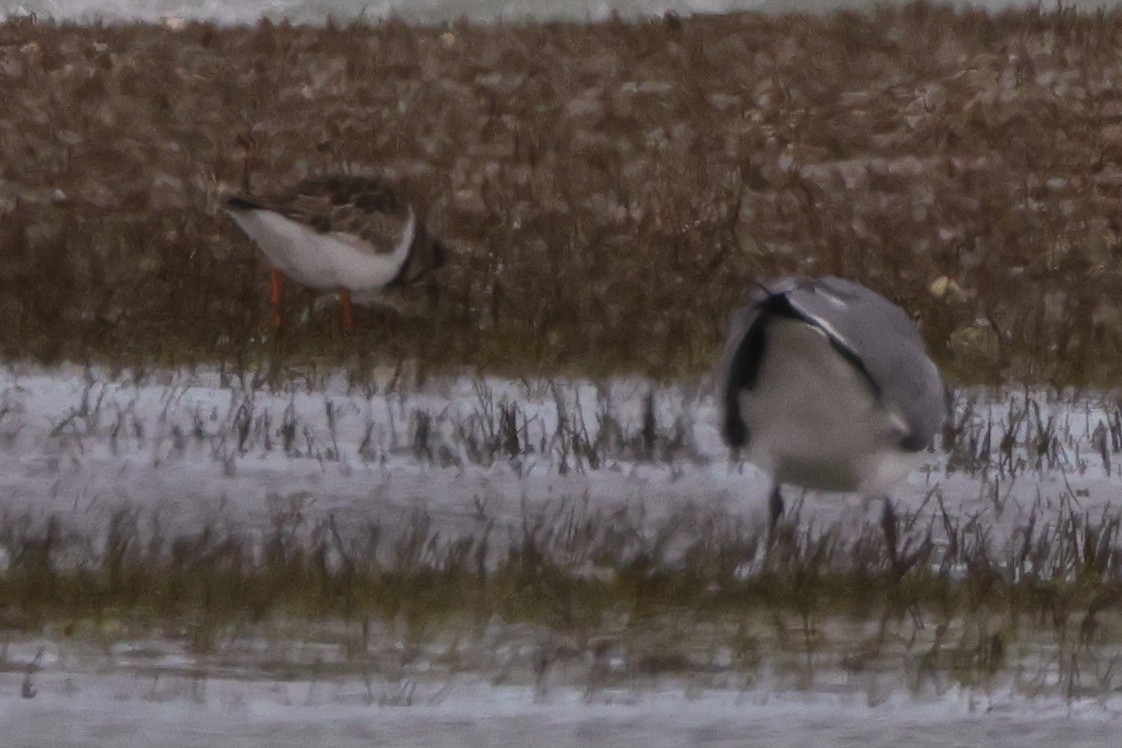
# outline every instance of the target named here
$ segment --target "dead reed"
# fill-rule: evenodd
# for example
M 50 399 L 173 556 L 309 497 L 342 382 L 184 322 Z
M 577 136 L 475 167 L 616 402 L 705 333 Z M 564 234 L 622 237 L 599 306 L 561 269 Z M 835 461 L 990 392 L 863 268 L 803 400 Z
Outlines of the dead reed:
M 0 25 L 0 318 L 3 356 L 102 361 L 125 366 L 216 361 L 232 366 L 418 360 L 423 370 L 464 365 L 514 372 L 641 372 L 664 378 L 709 368 L 727 317 L 749 279 L 794 272 L 846 274 L 882 290 L 915 313 L 940 363 L 960 381 L 1106 382 L 1122 372 L 1122 238 L 1117 209 L 1122 183 L 1122 16 L 1027 10 L 992 15 L 919 5 L 826 17 L 733 15 L 632 23 L 411 27 L 401 22 L 309 28 L 264 23 L 252 28 L 56 25 L 23 18 Z M 437 307 L 397 316 L 369 314 L 357 339 L 339 339 L 332 314 L 312 315 L 277 339 L 267 339 L 262 264 L 220 211 L 221 196 L 248 177 L 256 185 L 345 161 L 391 167 L 456 251 Z M 296 295 L 294 316 L 308 308 L 309 297 Z

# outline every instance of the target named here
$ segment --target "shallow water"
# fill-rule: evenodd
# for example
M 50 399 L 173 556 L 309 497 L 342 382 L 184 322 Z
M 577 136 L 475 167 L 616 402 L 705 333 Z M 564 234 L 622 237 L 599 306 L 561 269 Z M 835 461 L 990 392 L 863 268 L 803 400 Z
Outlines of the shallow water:
M 20 699 L 15 678 L 0 678 L 0 691 L 12 695 L 0 701 L 0 725 L 6 745 L 33 748 L 64 745 L 86 748 L 127 745 L 275 747 L 312 745 L 349 746 L 524 746 L 532 742 L 553 746 L 767 746 L 989 746 L 1011 748 L 1040 745 L 1091 746 L 1114 744 L 1119 726 L 1116 712 L 1107 706 L 1035 704 L 997 711 L 964 699 L 920 704 L 898 701 L 872 706 L 850 699 L 811 700 L 796 693 L 749 700 L 727 693 L 706 693 L 689 697 L 673 692 L 649 692 L 622 703 L 586 703 L 579 693 L 558 694 L 543 700 L 524 690 L 468 685 L 445 694 L 439 703 L 387 706 L 319 698 L 310 684 L 216 681 L 199 688 L 197 699 L 164 699 L 136 695 L 126 681 L 109 676 L 72 680 L 66 693 L 44 691 L 29 699 Z
M 331 628 L 257 633 L 245 626 L 220 630 L 210 655 L 196 656 L 184 631 L 147 641 L 131 640 L 112 618 L 82 626 L 80 635 L 43 632 L 20 638 L 8 632 L 0 656 L 0 730 L 6 746 L 161 744 L 171 746 L 525 745 L 528 738 L 551 745 L 823 745 L 1110 745 L 1122 707 L 1113 672 L 1119 623 L 1108 611 L 1098 621 L 1108 638 L 1068 659 L 1047 627 L 1035 638 L 1023 630 L 998 673 L 983 679 L 969 631 L 938 634 L 968 657 L 966 674 L 923 669 L 938 630 L 924 614 L 886 622 L 817 621 L 813 657 L 801 649 L 801 623 L 794 620 L 757 626 L 759 663 L 734 665 L 718 646 L 697 669 L 652 675 L 620 645 L 601 660 L 585 645 L 560 644 L 573 652 L 535 680 L 535 654 L 560 645 L 539 629 L 494 623 L 466 639 L 439 634 L 411 659 L 403 659 L 391 629 L 377 629 L 357 660 Z M 248 391 L 221 384 L 216 372 L 157 372 L 140 381 L 74 368 L 10 367 L 0 375 L 0 507 L 7 517 L 58 518 L 69 528 L 97 535 L 121 504 L 158 513 L 167 526 L 189 531 L 208 521 L 253 533 L 279 512 L 378 521 L 388 530 L 408 527 L 419 508 L 454 535 L 494 519 L 517 527 L 529 512 L 549 513 L 563 501 L 606 520 L 631 512 L 639 529 L 650 528 L 688 505 L 729 518 L 761 521 L 767 481 L 750 466 L 729 462 L 717 432 L 713 400 L 704 382 L 652 389 L 659 439 L 683 429 L 688 436 L 654 459 L 638 459 L 631 438 L 640 431 L 650 383 L 639 380 L 541 382 L 453 379 L 410 392 L 359 392 L 338 376 L 308 388 Z M 995 548 L 1024 528 L 1030 513 L 1044 526 L 1065 512 L 1116 513 L 1122 502 L 1122 464 L 1103 464 L 1094 436 L 1118 420 L 1117 401 L 1100 395 L 981 390 L 958 394 L 958 419 L 971 399 L 975 433 L 1013 428 L 1012 468 L 987 455 L 988 466 L 966 470 L 938 452 L 895 493 L 899 508 L 916 514 L 920 528 L 944 515 L 979 522 Z M 801 522 L 859 528 L 878 510 L 856 497 L 806 494 Z M 505 407 L 517 409 L 526 455 L 472 455 Z M 603 453 L 598 467 L 578 459 L 556 438 L 560 407 L 584 421 Z M 1025 413 L 1028 397 L 1055 428 L 1053 450 L 1037 464 L 1030 448 L 1040 437 Z M 430 457 L 417 453 L 414 434 L 419 411 L 430 414 Z M 597 441 L 596 428 L 612 421 L 622 435 L 614 445 Z M 286 427 L 299 437 L 285 446 Z M 929 498 L 938 485 L 941 509 Z
M 314 392 L 301 387 L 272 392 L 220 386 L 215 372 L 157 374 L 138 382 L 79 369 L 0 371 L 0 485 L 5 513 L 42 519 L 51 516 L 88 531 L 102 528 L 120 506 L 159 513 L 166 528 L 193 531 L 208 522 L 251 530 L 264 528 L 282 512 L 297 511 L 310 520 L 331 515 L 358 525 L 374 517 L 388 528 L 403 527 L 421 510 L 454 537 L 493 521 L 518 526 L 527 516 L 560 511 L 561 504 L 590 515 L 632 512 L 651 528 L 685 510 L 761 523 L 769 481 L 750 464 L 731 461 L 718 433 L 716 406 L 704 382 L 657 388 L 641 380 L 534 382 L 471 378 L 437 381 L 420 391 L 370 394 L 347 388 L 341 378 Z M 1118 420 L 1117 403 L 1092 392 L 1073 398 L 1030 392 L 1012 389 L 1004 393 L 977 391 L 958 395 L 959 418 L 972 398 L 970 430 L 979 445 L 992 432 L 984 465 L 969 470 L 937 451 L 892 494 L 896 508 L 930 517 L 980 521 L 997 549 L 1035 514 L 1042 522 L 1073 510 L 1095 516 L 1122 506 L 1122 459 L 1103 462 L 1094 435 Z M 788 492 L 788 504 L 801 506 L 802 522 L 856 528 L 876 519 L 880 506 L 856 495 Z M 517 415 L 521 453 L 512 459 L 496 439 L 504 406 Z M 640 454 L 646 393 L 652 392 L 657 433 L 654 460 Z M 1024 413 L 1038 407 L 1055 430 L 1047 459 L 1035 454 L 1039 426 Z M 1015 428 L 1017 446 L 1003 469 L 998 444 L 1004 428 Z M 580 431 L 598 455 L 595 464 L 568 446 Z M 566 412 L 572 433 L 558 438 L 559 407 Z M 425 445 L 419 451 L 416 440 L 419 424 L 427 418 Z M 599 424 L 614 424 L 614 434 L 601 443 Z

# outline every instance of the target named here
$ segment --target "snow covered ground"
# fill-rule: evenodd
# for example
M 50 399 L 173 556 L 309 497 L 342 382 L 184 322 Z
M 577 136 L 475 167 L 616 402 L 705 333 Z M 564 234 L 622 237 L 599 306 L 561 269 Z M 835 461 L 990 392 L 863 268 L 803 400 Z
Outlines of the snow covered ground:
M 53 369 L 13 365 L 0 372 L 0 513 L 97 532 L 121 506 L 157 512 L 165 527 L 189 532 L 207 522 L 252 532 L 286 510 L 358 524 L 375 516 L 386 528 L 406 527 L 420 508 L 448 535 L 477 533 L 484 522 L 511 523 L 566 502 L 591 514 L 631 513 L 645 529 L 686 508 L 748 523 L 762 522 L 766 480 L 750 466 L 730 461 L 717 433 L 715 404 L 704 382 L 659 388 L 640 380 L 586 381 L 434 380 L 421 389 L 388 391 L 388 371 L 371 384 L 349 386 L 343 373 L 273 389 L 225 383 L 216 371 L 154 372 L 140 379 L 73 367 Z M 1010 677 L 969 689 L 946 681 L 933 688 L 908 688 L 903 674 L 819 673 L 809 689 L 778 671 L 755 682 L 673 679 L 635 685 L 624 680 L 592 691 L 561 680 L 549 689 L 483 672 L 413 674 L 396 679 L 341 673 L 277 678 L 265 672 L 223 670 L 167 643 L 121 645 L 90 652 L 89 645 L 41 636 L 22 638 L 8 634 L 0 661 L 0 732 L 5 746 L 214 745 L 525 745 L 529 739 L 552 745 L 746 745 L 869 744 L 945 745 L 1108 744 L 1122 701 L 1111 689 L 1063 698 L 1051 687 L 1039 698 Z M 939 451 L 893 495 L 899 508 L 932 525 L 947 517 L 976 526 L 995 546 L 1013 538 L 1034 515 L 1039 527 L 1057 522 L 1061 510 L 1099 517 L 1122 508 L 1121 426 L 1117 398 L 1099 393 L 1062 394 L 1015 390 L 962 392 L 956 398 L 957 449 L 954 456 Z M 825 527 L 873 523 L 880 508 L 856 496 L 806 494 L 800 522 Z

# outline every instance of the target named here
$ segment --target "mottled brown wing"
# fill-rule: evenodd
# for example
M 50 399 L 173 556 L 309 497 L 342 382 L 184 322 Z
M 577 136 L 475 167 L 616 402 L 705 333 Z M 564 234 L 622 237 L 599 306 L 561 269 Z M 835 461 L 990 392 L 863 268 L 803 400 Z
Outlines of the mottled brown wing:
M 369 176 L 345 175 L 303 178 L 290 192 L 274 197 L 267 206 L 288 217 L 306 224 L 323 233 L 340 232 L 353 234 L 370 243 L 377 253 L 392 253 L 400 240 L 408 219 L 409 208 L 383 180 Z

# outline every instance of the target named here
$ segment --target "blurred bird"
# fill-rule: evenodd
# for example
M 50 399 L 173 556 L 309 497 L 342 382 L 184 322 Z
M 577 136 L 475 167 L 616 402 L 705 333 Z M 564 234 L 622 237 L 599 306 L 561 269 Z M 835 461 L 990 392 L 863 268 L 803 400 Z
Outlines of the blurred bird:
M 280 328 L 283 321 L 280 308 L 283 276 L 316 290 L 340 292 L 344 332 L 354 332 L 353 304 L 368 306 L 384 304 L 383 295 L 389 289 L 426 284 L 435 293 L 435 271 L 445 263 L 448 251 L 440 241 L 430 235 L 410 204 L 399 197 L 384 179 L 368 174 L 334 174 L 304 178 L 290 189 L 266 196 L 234 196 L 227 199 L 226 210 L 244 233 L 255 242 L 272 266 L 270 295 L 274 327 Z
M 885 492 L 919 463 L 946 415 L 946 396 L 937 368 L 927 354 L 919 333 L 904 311 L 877 293 L 857 283 L 834 277 L 784 279 L 754 292 L 746 305 L 733 315 L 723 361 L 723 437 L 732 448 L 745 450 L 746 458 L 772 477 L 769 530 L 772 537 L 783 510 L 782 483 L 826 491 L 852 491 L 885 498 L 882 522 L 895 560 L 895 515 Z

